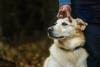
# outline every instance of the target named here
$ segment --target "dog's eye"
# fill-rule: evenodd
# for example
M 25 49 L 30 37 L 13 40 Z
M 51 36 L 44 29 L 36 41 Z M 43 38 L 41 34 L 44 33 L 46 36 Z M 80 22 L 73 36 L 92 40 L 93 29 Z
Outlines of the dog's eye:
M 64 26 L 69 25 L 67 23 L 63 22 L 62 25 Z

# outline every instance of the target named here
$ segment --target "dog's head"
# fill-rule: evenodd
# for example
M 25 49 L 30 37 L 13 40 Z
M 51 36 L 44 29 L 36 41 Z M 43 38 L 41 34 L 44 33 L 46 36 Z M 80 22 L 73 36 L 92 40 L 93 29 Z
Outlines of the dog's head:
M 72 19 L 72 22 L 70 22 L 69 23 L 68 18 L 63 18 L 65 19 L 58 19 L 55 24 L 55 25 L 52 26 L 48 28 L 48 33 L 51 38 L 58 39 L 63 39 L 69 37 L 70 37 L 76 34 L 78 30 L 79 31 L 82 32 L 84 29 L 85 31 L 85 29 L 87 25 L 87 23 L 86 23 L 82 20 L 78 18 L 76 19 Z

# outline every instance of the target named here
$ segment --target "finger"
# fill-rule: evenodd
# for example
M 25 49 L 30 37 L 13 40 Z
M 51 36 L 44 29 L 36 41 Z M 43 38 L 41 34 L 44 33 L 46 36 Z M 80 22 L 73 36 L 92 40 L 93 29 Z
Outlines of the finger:
M 63 17 L 62 13 L 60 16 L 59 14 L 59 18 L 63 18 Z
M 72 17 L 70 15 L 68 18 L 68 21 L 72 23 Z
M 66 14 L 68 18 L 69 22 L 72 22 L 71 13 L 70 11 L 66 11 Z
M 62 11 L 64 13 L 62 13 L 65 19 L 65 17 L 70 17 L 71 16 L 70 13 L 71 15 L 70 11 L 71 12 L 69 8 L 63 8 Z
M 59 11 L 57 14 L 57 18 L 63 18 L 63 14 L 62 11 Z
M 56 17 L 59 18 L 59 14 L 58 12 Z

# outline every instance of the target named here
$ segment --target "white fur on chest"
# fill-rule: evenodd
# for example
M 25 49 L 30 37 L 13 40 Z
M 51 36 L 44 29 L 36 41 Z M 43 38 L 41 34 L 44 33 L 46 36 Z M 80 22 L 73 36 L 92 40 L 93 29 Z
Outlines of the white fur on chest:
M 55 67 L 55 65 L 59 65 L 56 67 L 81 67 L 80 65 L 83 65 L 81 64 L 85 65 L 85 66 L 81 66 L 83 67 L 86 67 L 86 61 L 85 61 L 88 55 L 84 49 L 82 48 L 79 49 L 75 51 L 71 52 L 64 51 L 60 49 L 59 50 L 59 46 L 58 48 L 55 44 L 53 44 L 50 49 L 49 63 L 48 61 L 49 67 L 50 65 L 50 64 L 52 65 L 50 66 Z M 55 62 L 54 63 L 56 64 L 51 64 L 51 63 Z

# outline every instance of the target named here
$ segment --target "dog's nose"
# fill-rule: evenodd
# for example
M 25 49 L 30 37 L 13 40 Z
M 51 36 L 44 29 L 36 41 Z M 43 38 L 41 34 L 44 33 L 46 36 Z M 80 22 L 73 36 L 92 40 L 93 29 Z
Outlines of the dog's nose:
M 53 27 L 49 27 L 48 30 L 48 32 L 52 32 L 53 31 Z

